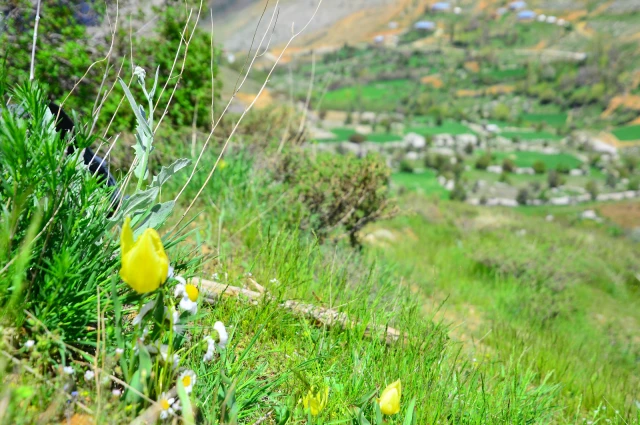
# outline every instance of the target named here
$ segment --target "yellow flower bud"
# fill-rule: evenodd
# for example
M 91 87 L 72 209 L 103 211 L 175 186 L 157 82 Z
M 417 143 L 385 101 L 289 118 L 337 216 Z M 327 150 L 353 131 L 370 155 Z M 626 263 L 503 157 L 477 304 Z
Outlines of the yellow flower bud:
M 397 380 L 386 387 L 382 392 L 381 396 L 378 400 L 380 407 L 382 413 L 386 415 L 392 415 L 397 414 L 400 410 L 401 386 L 401 381 Z
M 121 260 L 122 266 L 120 270 L 120 276 L 130 287 L 140 294 L 151 292 L 157 289 L 160 285 L 166 281 L 169 267 L 169 260 L 165 252 L 159 235 L 155 229 L 150 228 L 146 229 L 140 237 L 134 242 L 129 216 L 127 217 L 123 225 L 120 241 L 121 245 Z
M 309 409 L 312 416 L 316 416 L 323 410 L 327 403 L 328 399 L 329 388 L 327 386 L 324 391 L 319 391 L 314 395 L 311 389 L 308 393 L 303 399 L 303 405 L 305 409 Z

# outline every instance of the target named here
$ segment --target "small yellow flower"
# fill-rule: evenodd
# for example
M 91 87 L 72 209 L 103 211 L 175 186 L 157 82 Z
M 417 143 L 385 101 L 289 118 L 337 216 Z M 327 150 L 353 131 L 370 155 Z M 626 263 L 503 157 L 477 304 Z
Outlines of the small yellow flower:
M 160 285 L 166 281 L 169 268 L 169 261 L 163 246 L 159 235 L 155 229 L 150 228 L 146 229 L 140 237 L 134 242 L 132 229 L 130 224 L 131 218 L 127 217 L 124 222 L 120 238 L 122 266 L 120 272 L 121 278 L 133 289 L 140 294 L 151 292 L 157 289 Z
M 185 291 L 188 297 L 192 302 L 196 302 L 197 299 L 199 294 L 199 290 L 198 289 L 195 285 L 191 284 L 187 284 L 185 287 Z
M 223 170 L 228 167 L 228 163 L 223 159 L 222 158 L 219 162 L 218 167 L 221 170 Z
M 175 398 L 171 398 L 164 392 L 159 399 L 158 402 L 161 408 L 160 413 L 160 419 L 167 419 L 175 413 L 173 407 L 172 407 L 175 401 Z
M 179 381 L 181 381 L 184 387 L 187 394 L 191 393 L 196 382 L 196 375 L 194 371 L 190 370 L 186 370 L 178 377 Z
M 307 395 L 303 399 L 303 405 L 305 409 L 309 409 L 312 416 L 317 416 L 325 407 L 327 403 L 328 399 L 329 388 L 327 386 L 324 391 L 319 390 L 314 396 L 312 389 L 310 389 Z
M 380 407 L 382 413 L 386 415 L 392 415 L 397 414 L 400 410 L 401 388 L 401 381 L 397 380 L 386 387 L 382 392 L 381 396 L 378 400 Z

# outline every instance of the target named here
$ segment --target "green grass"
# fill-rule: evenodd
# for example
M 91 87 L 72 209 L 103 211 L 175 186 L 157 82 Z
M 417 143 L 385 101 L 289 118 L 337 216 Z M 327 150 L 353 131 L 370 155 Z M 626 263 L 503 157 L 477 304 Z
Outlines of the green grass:
M 515 68 L 513 69 L 497 69 L 485 70 L 481 71 L 481 75 L 485 75 L 497 81 L 510 81 L 515 79 L 519 79 L 525 76 L 527 72 L 525 68 Z
M 640 125 L 634 125 L 632 126 L 620 127 L 611 131 L 619 140 L 624 141 L 629 141 L 640 140 Z
M 404 173 L 400 172 L 392 174 L 392 179 L 393 183 L 403 186 L 410 190 L 420 192 L 430 197 L 436 197 L 442 199 L 448 199 L 449 195 L 448 191 L 442 187 L 438 181 L 435 171 L 428 169 L 420 173 Z
M 348 141 L 351 136 L 357 132 L 353 129 L 347 128 L 335 128 L 330 131 L 337 137 L 328 139 L 320 139 L 320 141 L 325 142 L 329 142 L 333 141 L 337 142 Z M 365 136 L 367 141 L 382 143 L 402 140 L 402 136 L 386 133 L 371 133 L 366 135 Z
M 452 330 L 453 338 L 461 341 L 474 355 L 496 366 L 516 355 L 532 367 L 542 383 L 560 385 L 562 410 L 551 423 L 581 423 L 583 418 L 607 417 L 613 422 L 624 423 L 615 411 L 626 412 L 629 423 L 638 423 L 638 411 L 630 402 L 639 396 L 637 355 L 640 351 L 639 343 L 626 344 L 626 335 L 638 332 L 640 313 L 635 306 L 640 300 L 626 268 L 635 262 L 630 243 L 609 237 L 601 232 L 584 231 L 545 221 L 543 217 L 528 217 L 512 211 L 497 209 L 484 210 L 448 202 L 438 206 L 413 196 L 405 200 L 418 214 L 396 219 L 378 226 L 411 235 L 376 251 L 379 256 L 397 263 L 399 268 L 412 270 L 407 277 L 417 297 L 428 300 L 423 308 L 450 322 L 459 324 L 459 328 Z M 520 228 L 528 231 L 524 237 L 515 234 Z M 595 241 L 584 239 L 587 233 Z
M 396 80 L 376 82 L 361 86 L 352 86 L 342 88 L 326 93 L 322 105 L 326 109 L 347 110 L 387 111 L 394 108 L 402 98 L 415 94 L 420 85 L 410 80 Z
M 532 124 L 543 123 L 555 127 L 562 127 L 566 123 L 567 119 L 567 113 L 557 113 L 553 114 L 541 113 L 534 113 L 530 114 L 522 114 L 521 116 L 524 121 L 528 123 L 534 123 Z
M 516 137 L 523 141 L 541 140 L 554 141 L 561 140 L 563 137 L 556 135 L 543 131 L 537 132 L 539 131 L 524 132 L 526 131 L 506 131 L 500 133 L 500 136 L 512 139 Z
M 526 151 L 518 151 L 516 152 L 493 152 L 494 157 L 495 156 L 498 163 L 502 163 L 502 160 L 507 157 L 513 159 L 515 163 L 518 167 L 532 167 L 535 162 L 540 161 L 544 163 L 547 169 L 555 169 L 559 166 L 564 166 L 571 169 L 578 168 L 582 165 L 581 161 L 573 155 L 564 153 L 554 154 L 546 154 L 538 152 Z
M 458 122 L 454 121 L 444 121 L 442 126 L 421 126 L 411 126 L 405 129 L 405 133 L 415 133 L 423 135 L 450 134 L 454 135 L 465 134 L 473 134 L 472 130 L 466 126 Z

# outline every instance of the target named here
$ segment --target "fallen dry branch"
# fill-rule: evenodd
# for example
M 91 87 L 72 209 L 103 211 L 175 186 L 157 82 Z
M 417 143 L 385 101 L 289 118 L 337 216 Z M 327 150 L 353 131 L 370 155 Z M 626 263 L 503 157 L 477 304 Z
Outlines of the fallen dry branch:
M 339 327 L 346 329 L 352 329 L 360 325 L 360 323 L 352 320 L 345 314 L 332 309 L 321 307 L 314 305 L 291 300 L 287 300 L 279 303 L 280 307 L 291 312 L 295 315 L 314 320 L 318 325 L 327 326 L 328 328 Z M 198 284 L 207 299 L 218 297 L 240 297 L 245 298 L 252 304 L 257 304 L 262 300 L 275 300 L 263 287 L 251 278 L 252 285 L 257 288 L 262 288 L 261 292 L 223 284 L 217 282 L 199 278 L 195 278 L 194 283 Z M 371 325 L 367 325 L 364 335 L 369 338 L 374 338 L 379 337 L 384 340 L 387 345 L 391 345 L 399 340 L 401 336 L 406 336 L 399 331 L 390 327 Z

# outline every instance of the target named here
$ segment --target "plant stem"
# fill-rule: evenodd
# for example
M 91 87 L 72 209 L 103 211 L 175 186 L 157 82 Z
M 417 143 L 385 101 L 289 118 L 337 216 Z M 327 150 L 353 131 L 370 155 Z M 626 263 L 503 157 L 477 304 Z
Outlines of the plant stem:
M 35 63 L 35 55 L 37 39 L 38 28 L 40 17 L 40 12 L 41 0 L 38 0 L 35 21 L 33 38 L 32 47 L 31 57 L 30 76 L 30 81 L 33 81 L 35 77 L 34 73 Z

